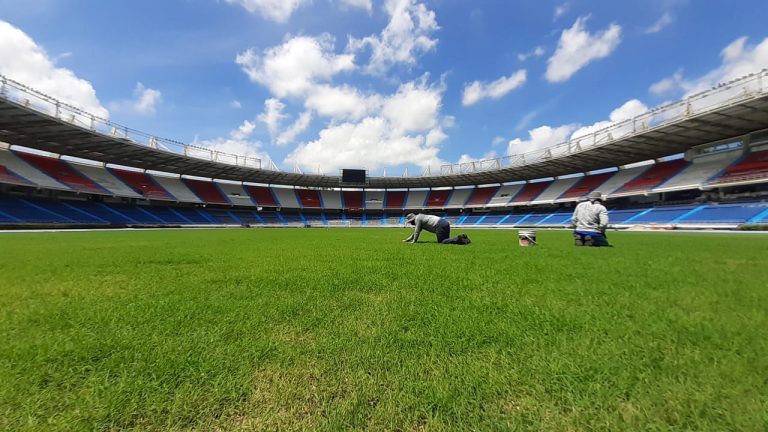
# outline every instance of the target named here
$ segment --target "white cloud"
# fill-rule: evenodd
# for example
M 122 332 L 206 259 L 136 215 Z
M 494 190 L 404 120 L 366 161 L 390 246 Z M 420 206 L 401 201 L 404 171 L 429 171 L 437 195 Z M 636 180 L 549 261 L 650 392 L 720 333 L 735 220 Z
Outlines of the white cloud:
M 564 82 L 571 78 L 576 72 L 594 61 L 608 56 L 617 48 L 621 40 L 621 27 L 616 24 L 612 24 L 605 30 L 591 35 L 584 27 L 589 16 L 578 18 L 572 27 L 563 31 L 556 51 L 548 61 L 548 67 L 546 73 L 546 79 L 550 82 Z
M 337 55 L 333 52 L 334 38 L 326 33 L 316 38 L 304 36 L 293 37 L 287 40 L 281 45 L 265 50 L 262 56 L 258 55 L 253 49 L 249 49 L 237 55 L 236 62 L 249 77 L 254 82 L 264 85 L 277 97 L 303 96 L 319 82 L 329 80 L 338 73 L 355 69 L 354 56 L 350 54 Z
M 363 167 L 374 169 L 389 166 L 412 164 L 422 167 L 438 167 L 442 162 L 438 156 L 440 145 L 447 137 L 443 129 L 452 125 L 453 121 L 451 117 L 440 118 L 444 86 L 429 86 L 424 75 L 420 80 L 402 84 L 396 92 L 389 96 L 375 95 L 366 97 L 371 104 L 370 113 L 360 120 L 332 124 L 320 132 L 317 139 L 300 145 L 285 160 L 286 164 L 298 164 L 305 167 L 313 168 L 319 165 L 328 170 L 344 167 Z
M 519 61 L 523 62 L 530 58 L 535 57 L 540 57 L 544 55 L 545 51 L 544 47 L 540 46 L 535 47 L 532 51 L 524 53 L 520 53 L 517 57 Z
M 592 125 L 579 128 L 571 135 L 571 139 L 577 139 L 608 127 L 612 125 L 635 117 L 648 111 L 648 107 L 640 101 L 636 99 L 632 99 L 612 111 L 609 117 L 609 120 L 597 122 Z M 631 132 L 631 127 L 624 130 L 614 130 L 611 135 L 615 138 Z
M 370 14 L 372 11 L 372 0 L 340 0 L 342 4 L 347 6 L 361 8 L 366 10 Z
M 48 95 L 78 107 L 90 113 L 103 118 L 109 118 L 109 111 L 101 104 L 91 83 L 78 77 L 70 69 L 56 67 L 55 63 L 48 55 L 45 50 L 20 29 L 0 19 L 0 73 Z
M 490 83 L 486 83 L 478 81 L 473 82 L 465 85 L 463 94 L 462 103 L 466 107 L 474 104 L 485 98 L 499 99 L 515 89 L 521 86 L 526 82 L 527 76 L 526 70 L 519 70 L 511 75 L 506 77 L 502 77 Z
M 312 119 L 312 115 L 311 112 L 303 112 L 292 125 L 291 125 L 278 136 L 276 143 L 279 146 L 284 146 L 293 142 L 298 135 L 307 129 Z
M 230 103 L 230 107 L 231 107 L 234 109 L 241 109 L 242 107 L 242 105 L 240 101 L 236 100 L 232 100 Z
M 110 107 L 113 111 L 122 112 L 127 112 L 142 115 L 153 115 L 156 111 L 156 106 L 162 101 L 162 93 L 158 90 L 145 87 L 141 82 L 138 82 L 133 92 L 133 98 L 129 100 L 121 100 L 110 103 Z
M 260 13 L 265 19 L 281 23 L 286 22 L 297 8 L 303 5 L 310 3 L 311 0 L 226 0 L 227 3 L 240 5 L 251 13 Z
M 674 22 L 674 18 L 669 12 L 665 12 L 653 25 L 645 29 L 645 34 L 652 34 L 657 33 L 667 27 Z
M 565 142 L 571 134 L 576 130 L 578 126 L 573 124 L 556 127 L 542 126 L 529 131 L 529 136 L 528 140 L 514 139 L 508 142 L 507 155 L 516 155 L 546 148 Z
M 677 92 L 683 92 L 685 97 L 714 87 L 721 83 L 727 82 L 737 78 L 757 72 L 768 67 L 768 37 L 756 45 L 747 45 L 748 37 L 742 37 L 737 39 L 724 48 L 720 54 L 722 60 L 720 66 L 697 78 L 685 78 L 681 70 L 670 76 L 652 85 L 649 90 L 654 94 L 659 95 Z
M 257 117 L 257 120 L 265 124 L 270 134 L 273 138 L 277 135 L 281 122 L 286 116 L 283 112 L 286 105 L 277 99 L 271 98 L 264 101 L 265 108 L 264 112 Z
M 415 65 L 416 57 L 431 50 L 437 45 L 438 40 L 431 35 L 439 29 L 434 12 L 427 9 L 425 5 L 414 0 L 386 0 L 384 9 L 391 18 L 387 26 L 379 35 L 373 35 L 359 39 L 350 37 L 347 48 L 349 52 L 357 52 L 370 47 L 371 54 L 369 62 L 365 69 L 369 73 L 379 75 L 383 74 L 391 67 L 396 64 Z
M 381 106 L 381 99 L 378 95 L 368 96 L 363 94 L 357 89 L 347 85 L 336 87 L 328 85 L 318 85 L 310 90 L 305 101 L 305 107 L 314 110 L 321 116 L 344 120 L 359 120 Z
M 479 158 L 473 157 L 468 154 L 462 154 L 459 159 L 456 163 L 458 164 L 462 164 L 481 161 L 484 160 L 494 159 L 498 157 L 498 156 L 495 150 L 491 150 Z
M 271 159 L 267 153 L 262 149 L 263 145 L 261 142 L 250 139 L 255 129 L 255 123 L 246 120 L 236 129 L 231 131 L 228 137 L 223 137 L 207 140 L 201 140 L 195 139 L 193 145 L 199 147 L 229 154 L 260 159 L 262 168 L 269 168 Z M 226 161 L 232 163 L 238 162 L 242 164 L 241 160 L 222 158 Z M 200 152 L 199 157 L 208 157 L 205 152 Z M 194 156 L 194 149 L 190 149 L 192 155 Z
M 556 20 L 566 13 L 569 10 L 570 6 L 568 2 L 566 2 L 555 7 L 553 16 L 553 20 Z

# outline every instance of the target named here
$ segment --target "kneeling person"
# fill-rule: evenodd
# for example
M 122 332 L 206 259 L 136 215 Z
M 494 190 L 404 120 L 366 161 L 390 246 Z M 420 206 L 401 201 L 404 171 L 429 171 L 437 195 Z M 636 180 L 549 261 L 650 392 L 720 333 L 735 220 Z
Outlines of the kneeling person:
M 575 228 L 574 235 L 574 239 L 576 246 L 609 246 L 605 233 L 609 221 L 607 209 L 602 204 L 602 196 L 601 192 L 595 191 L 590 193 L 587 200 L 577 205 L 572 218 L 572 224 Z
M 462 245 L 469 244 L 470 240 L 465 234 L 461 234 L 454 238 L 450 238 L 450 223 L 446 220 L 434 215 L 418 214 L 411 213 L 406 216 L 405 227 L 411 225 L 415 227 L 413 234 L 402 242 L 416 243 L 422 229 L 436 234 L 438 242 L 444 244 L 458 244 Z

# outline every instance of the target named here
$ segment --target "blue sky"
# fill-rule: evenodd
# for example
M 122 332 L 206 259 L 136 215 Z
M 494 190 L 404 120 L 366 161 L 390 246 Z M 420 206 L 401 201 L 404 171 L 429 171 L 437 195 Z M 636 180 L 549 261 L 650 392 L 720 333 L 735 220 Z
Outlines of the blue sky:
M 340 167 L 366 167 L 374 174 L 400 175 L 406 167 L 415 175 L 430 167 L 436 173 L 441 164 L 508 155 L 539 149 L 637 115 L 645 110 L 768 66 L 768 42 L 764 19 L 768 14 L 768 1 L 645 0 L 641 2 L 594 1 L 432 0 L 179 0 L 148 1 L 0 0 L 0 73 L 121 123 L 159 136 L 211 148 L 273 160 L 279 168 L 335 174 Z

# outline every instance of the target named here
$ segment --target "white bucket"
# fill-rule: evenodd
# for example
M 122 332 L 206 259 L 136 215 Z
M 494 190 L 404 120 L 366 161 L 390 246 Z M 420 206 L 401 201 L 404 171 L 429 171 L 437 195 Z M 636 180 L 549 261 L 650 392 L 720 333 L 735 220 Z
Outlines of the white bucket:
M 536 238 L 536 231 L 532 230 L 528 230 L 524 231 L 522 230 L 518 232 L 519 241 L 519 245 L 524 247 L 537 245 Z

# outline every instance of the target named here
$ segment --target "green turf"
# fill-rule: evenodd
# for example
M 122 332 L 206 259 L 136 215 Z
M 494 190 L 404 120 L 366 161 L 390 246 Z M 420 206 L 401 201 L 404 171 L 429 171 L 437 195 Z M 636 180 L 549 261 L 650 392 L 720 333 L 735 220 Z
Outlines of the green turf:
M 0 242 L 0 430 L 480 430 L 614 431 L 623 430 L 766 430 L 768 418 L 768 236 L 612 233 L 613 249 L 574 248 L 567 232 L 539 232 L 539 248 L 518 248 L 515 231 L 468 231 L 474 243 L 467 247 L 438 245 L 428 233 L 418 245 L 401 244 L 407 230 L 339 228 L 5 234 Z

